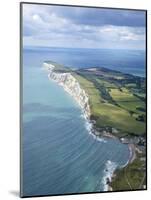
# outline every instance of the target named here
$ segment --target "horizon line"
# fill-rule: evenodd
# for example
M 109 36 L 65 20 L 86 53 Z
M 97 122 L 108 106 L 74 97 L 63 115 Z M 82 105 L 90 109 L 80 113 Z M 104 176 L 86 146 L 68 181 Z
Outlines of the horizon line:
M 98 49 L 97 50 L 105 49 L 120 50 L 131 50 L 142 51 L 146 51 L 146 48 L 138 49 L 133 48 L 135 49 L 132 48 L 105 48 L 107 47 L 102 48 L 98 48 L 84 47 L 70 47 L 56 46 L 42 46 L 34 45 L 36 46 L 32 45 L 23 45 L 23 49 L 28 48 L 57 48 L 72 49 L 96 49 L 94 50 Z

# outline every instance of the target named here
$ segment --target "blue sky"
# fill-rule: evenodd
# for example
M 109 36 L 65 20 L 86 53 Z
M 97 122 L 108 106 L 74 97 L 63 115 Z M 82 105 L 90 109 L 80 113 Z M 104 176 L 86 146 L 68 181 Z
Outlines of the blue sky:
M 33 46 L 60 47 L 83 48 L 95 48 L 130 49 L 145 49 L 145 12 L 141 11 L 131 11 L 127 10 L 107 9 L 86 8 L 78 7 L 52 6 L 34 4 L 23 4 L 23 42 L 24 46 Z

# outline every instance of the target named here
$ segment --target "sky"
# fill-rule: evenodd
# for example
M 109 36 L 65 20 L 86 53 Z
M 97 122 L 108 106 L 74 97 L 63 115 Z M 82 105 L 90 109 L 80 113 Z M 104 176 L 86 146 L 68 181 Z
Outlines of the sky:
M 23 45 L 26 46 L 58 47 L 77 48 L 96 48 L 119 49 L 138 49 L 145 50 L 145 12 L 141 11 L 127 10 L 94 8 L 78 7 L 56 6 L 32 4 L 23 4 Z

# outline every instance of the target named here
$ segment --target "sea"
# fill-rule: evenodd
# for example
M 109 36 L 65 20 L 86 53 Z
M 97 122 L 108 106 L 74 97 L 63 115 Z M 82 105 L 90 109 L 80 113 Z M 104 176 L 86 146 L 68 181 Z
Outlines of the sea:
M 21 153 L 22 157 L 21 162 L 21 192 L 23 196 L 36 196 L 51 195 L 100 192 L 107 191 L 106 179 L 111 177 L 115 169 L 124 166 L 128 161 L 130 154 L 128 146 L 114 139 L 99 139 L 92 134 L 90 125 L 84 117 L 81 109 L 77 103 L 63 88 L 53 81 L 49 80 L 47 72 L 42 67 L 44 61 L 49 60 L 74 68 L 97 67 L 104 67 L 139 76 L 145 76 L 145 52 L 140 50 L 123 50 L 101 49 L 83 49 L 36 47 L 24 47 L 23 52 L 23 64 L 22 73 L 23 97 L 22 114 Z

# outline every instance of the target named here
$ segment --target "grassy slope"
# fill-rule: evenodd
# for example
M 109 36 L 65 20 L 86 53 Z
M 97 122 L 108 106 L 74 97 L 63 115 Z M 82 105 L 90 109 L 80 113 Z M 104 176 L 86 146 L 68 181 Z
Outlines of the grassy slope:
M 144 102 L 143 102 L 132 94 L 128 89 L 124 88 L 122 88 L 122 91 L 121 91 L 117 89 L 111 89 L 110 93 L 113 98 L 119 105 L 125 109 L 133 111 L 137 113 L 141 113 L 137 110 L 135 109 L 138 107 L 143 107 L 145 106 Z
M 115 100 L 117 104 L 120 104 L 118 106 L 112 103 L 110 103 L 101 96 L 100 90 L 96 88 L 92 81 L 88 80 L 84 77 L 80 75 L 76 74 L 73 75 L 78 79 L 78 80 L 83 88 L 85 89 L 89 96 L 92 115 L 96 117 L 97 119 L 96 121 L 97 127 L 107 126 L 116 128 L 116 129 L 120 130 L 120 135 L 127 133 L 129 133 L 134 134 L 132 133 L 138 134 L 136 135 L 143 134 L 145 131 L 145 124 L 142 122 L 135 119 L 136 116 L 139 111 L 136 111 L 136 107 L 139 106 L 143 107 L 145 105 L 142 101 L 137 98 L 129 91 L 125 88 L 122 88 L 122 91 L 119 91 L 119 90 L 115 84 L 97 78 L 98 83 L 104 84 L 104 85 L 107 89 L 108 87 L 109 93 L 113 99 L 114 100 Z M 129 112 L 131 110 L 137 112 L 132 116 Z
M 115 136 L 132 135 L 132 134 L 139 135 L 144 135 L 146 126 L 145 122 L 136 120 L 136 118 L 141 114 L 145 115 L 145 86 L 144 82 L 139 82 L 138 79 L 134 80 L 133 79 L 135 77 L 124 77 L 124 75 L 119 72 L 115 72 L 110 70 L 103 69 L 100 73 L 99 76 L 92 72 L 92 74 L 82 73 L 64 67 L 55 63 L 56 67 L 55 71 L 62 72 L 69 72 L 73 74 L 80 84 L 85 90 L 89 96 L 90 105 L 91 109 L 91 113 L 95 118 L 97 127 L 114 127 L 120 131 Z M 112 181 L 111 186 L 114 191 L 123 190 L 127 190 L 142 189 L 146 182 L 145 171 L 145 161 L 140 159 L 146 157 L 145 152 L 143 154 L 138 154 L 136 159 L 130 164 L 124 168 L 116 170 L 116 175 Z M 133 78 L 130 82 L 127 83 L 127 78 Z M 126 83 L 122 83 L 122 85 L 120 81 L 125 81 Z M 140 86 L 138 86 L 138 81 L 139 83 Z
M 124 86 L 115 81 L 115 83 L 111 81 L 105 80 L 107 79 L 101 76 L 95 76 L 91 79 L 88 75 L 88 77 L 84 74 L 80 75 L 74 74 L 74 75 L 78 80 L 83 88 L 85 89 L 89 96 L 92 115 L 96 117 L 97 127 L 107 126 L 117 128 L 115 129 L 121 130 L 115 136 L 123 136 L 125 133 L 129 135 L 135 133 L 135 135 L 144 135 L 146 126 L 144 122 L 136 120 L 136 116 L 137 117 L 141 114 L 145 114 L 145 102 L 141 99 L 135 96 L 134 90 L 136 90 L 138 95 L 145 98 L 145 93 L 139 91 L 135 83 L 129 83 L 124 85 Z M 146 171 L 145 160 L 140 159 L 146 157 L 145 152 L 141 153 L 137 153 L 137 156 L 134 161 L 122 169 L 116 169 L 116 175 L 113 179 L 110 185 L 114 191 L 127 190 L 131 190 L 144 189 L 144 186 L 146 186 Z M 121 76 L 116 77 L 114 74 L 114 78 L 120 80 L 125 79 Z M 104 87 L 107 95 L 102 94 L 102 90 L 104 91 Z M 110 78 L 113 75 L 109 74 Z M 140 109 L 136 108 L 142 108 Z
M 142 186 L 146 185 L 146 174 L 144 170 L 146 169 L 144 161 L 140 160 L 145 156 L 142 156 L 142 154 L 138 154 L 136 159 L 134 161 L 124 168 L 116 171 L 116 175 L 113 179 L 111 183 L 111 187 L 112 187 L 114 191 L 123 190 L 131 190 L 144 189 L 144 187 Z

